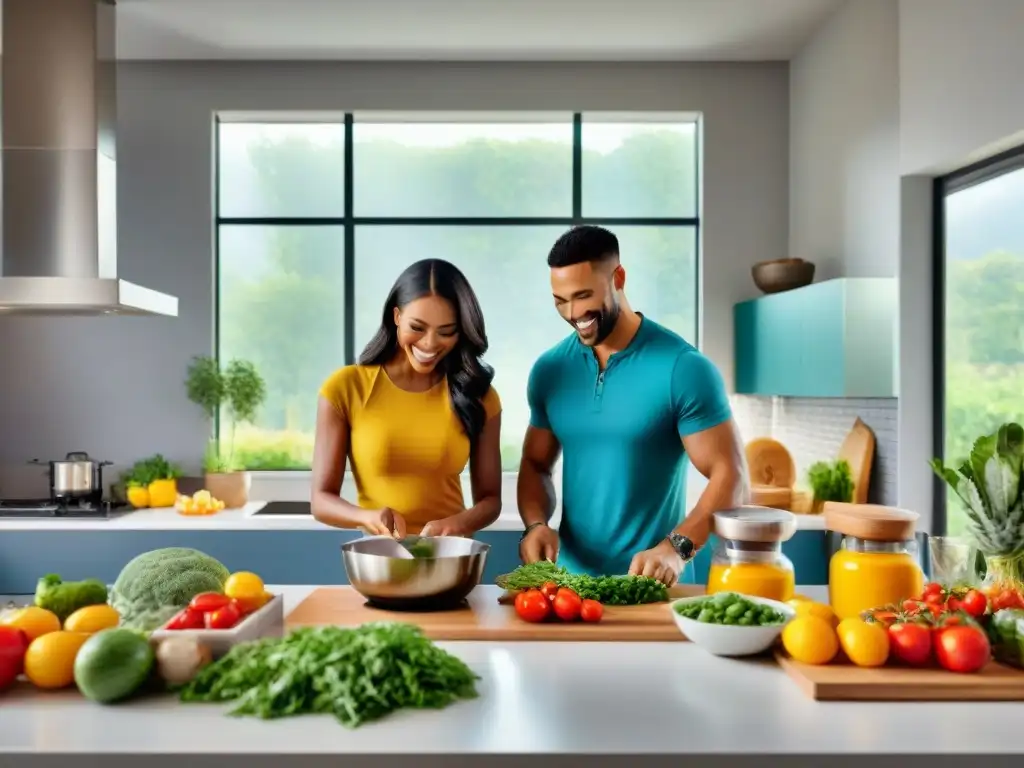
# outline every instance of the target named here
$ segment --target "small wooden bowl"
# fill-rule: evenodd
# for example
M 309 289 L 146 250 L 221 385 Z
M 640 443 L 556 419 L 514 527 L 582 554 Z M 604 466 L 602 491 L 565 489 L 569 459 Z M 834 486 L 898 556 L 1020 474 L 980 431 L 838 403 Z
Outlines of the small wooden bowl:
M 813 282 L 815 271 L 815 264 L 796 258 L 788 258 L 760 262 L 754 265 L 751 270 L 754 283 L 764 294 L 772 294 L 806 286 Z

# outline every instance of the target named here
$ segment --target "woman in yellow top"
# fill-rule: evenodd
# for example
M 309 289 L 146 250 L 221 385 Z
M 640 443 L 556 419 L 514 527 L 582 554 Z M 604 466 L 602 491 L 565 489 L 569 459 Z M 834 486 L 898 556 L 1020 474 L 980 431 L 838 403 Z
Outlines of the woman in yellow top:
M 491 384 L 494 371 L 481 360 L 488 347 L 483 316 L 474 292 L 463 274 L 447 261 L 432 259 L 414 263 L 399 276 L 385 302 L 381 327 L 362 352 L 358 364 L 343 367 L 330 376 L 320 389 L 312 475 L 312 511 L 317 520 L 329 525 L 400 537 L 407 534 L 468 536 L 494 522 L 501 510 L 500 399 Z M 350 462 L 358 494 L 357 504 L 339 497 L 347 457 Z M 474 504 L 466 509 L 460 477 L 469 463 Z

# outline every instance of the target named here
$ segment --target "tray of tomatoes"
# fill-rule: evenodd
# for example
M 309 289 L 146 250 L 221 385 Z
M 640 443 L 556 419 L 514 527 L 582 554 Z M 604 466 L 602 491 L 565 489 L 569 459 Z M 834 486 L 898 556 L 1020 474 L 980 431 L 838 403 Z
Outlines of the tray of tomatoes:
M 187 605 L 153 633 L 152 637 L 157 640 L 173 636 L 188 635 L 208 647 L 214 656 L 222 655 L 235 645 L 281 631 L 284 619 L 283 596 L 270 594 L 255 574 L 243 572 L 231 575 L 225 584 L 223 592 L 206 592 L 195 595 Z

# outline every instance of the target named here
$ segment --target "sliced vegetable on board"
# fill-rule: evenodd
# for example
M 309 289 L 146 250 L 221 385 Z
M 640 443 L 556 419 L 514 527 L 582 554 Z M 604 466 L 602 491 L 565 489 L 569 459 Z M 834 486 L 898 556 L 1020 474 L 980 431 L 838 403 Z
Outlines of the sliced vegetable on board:
M 550 561 L 542 561 L 520 566 L 510 573 L 499 576 L 496 580 L 497 585 L 503 589 L 513 592 L 530 589 L 541 589 L 548 584 L 571 589 L 582 599 L 593 599 L 605 605 L 634 605 L 668 601 L 668 588 L 652 577 L 626 575 L 597 577 L 584 574 L 574 574 Z

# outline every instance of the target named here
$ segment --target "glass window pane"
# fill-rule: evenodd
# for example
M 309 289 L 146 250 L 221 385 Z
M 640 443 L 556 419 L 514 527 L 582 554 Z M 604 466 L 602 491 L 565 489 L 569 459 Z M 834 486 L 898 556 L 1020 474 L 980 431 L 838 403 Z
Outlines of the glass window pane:
M 344 124 L 336 123 L 220 123 L 219 128 L 219 214 L 223 217 L 245 218 L 260 217 L 340 217 L 344 215 Z
M 1002 423 L 1021 420 L 1019 400 L 1024 389 L 1024 217 L 1024 169 L 1017 170 L 949 195 L 945 202 L 945 419 L 944 451 L 946 465 L 958 466 L 978 437 L 994 432 Z M 947 533 L 962 536 L 966 531 L 966 514 L 958 498 L 947 485 Z
M 225 364 L 235 357 L 253 362 L 267 383 L 267 398 L 254 424 L 236 426 L 235 454 L 249 470 L 308 469 L 311 465 L 318 387 L 331 372 L 344 364 L 344 227 L 224 225 L 219 230 L 219 357 Z M 224 416 L 221 421 L 221 436 L 230 436 L 230 424 Z
M 572 119 L 554 123 L 360 122 L 357 116 L 354 128 L 354 211 L 357 216 L 444 217 L 495 217 L 572 216 Z
M 489 341 L 488 361 L 495 369 L 495 385 L 503 401 L 502 438 L 503 467 L 507 471 L 517 470 L 529 414 L 526 399 L 526 384 L 531 366 L 540 354 L 572 331 L 554 308 L 546 258 L 552 244 L 565 231 L 565 227 L 491 227 L 365 226 L 356 229 L 356 348 L 359 353 L 379 326 L 383 302 L 395 279 L 412 262 L 422 258 L 444 258 L 463 270 L 474 289 L 483 308 Z M 668 228 L 625 227 L 617 229 L 627 275 L 627 295 L 634 307 L 690 339 L 694 338 L 696 292 L 695 229 L 686 227 Z
M 681 227 L 609 226 L 619 240 L 621 262 L 626 272 L 625 294 L 633 309 L 676 332 L 693 345 L 697 347 L 697 273 L 696 244 L 697 232 L 695 227 Z
M 582 126 L 582 214 L 587 217 L 695 217 L 697 213 L 697 171 L 696 122 L 615 122 L 584 115 Z

